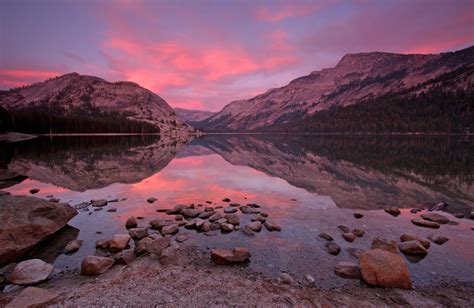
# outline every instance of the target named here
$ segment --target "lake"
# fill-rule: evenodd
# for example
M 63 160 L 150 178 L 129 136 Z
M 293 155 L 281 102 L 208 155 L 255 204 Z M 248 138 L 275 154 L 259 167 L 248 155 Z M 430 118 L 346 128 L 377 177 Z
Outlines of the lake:
M 31 188 L 41 189 L 35 197 L 46 198 L 55 197 L 74 206 L 95 199 L 118 200 L 97 211 L 90 207 L 71 220 L 68 228 L 32 253 L 54 264 L 55 268 L 67 271 L 76 271 L 83 257 L 95 253 L 95 240 L 126 232 L 125 221 L 131 216 L 139 217 L 139 226 L 147 226 L 152 219 L 175 219 L 171 216 L 156 210 L 173 208 L 176 204 L 195 204 L 196 208 L 230 206 L 222 199 L 229 198 L 231 203 L 256 204 L 283 228 L 281 232 L 269 232 L 265 229 L 250 237 L 239 231 L 211 236 L 181 228 L 179 232 L 190 232 L 188 243 L 205 252 L 214 247 L 230 248 L 240 246 L 249 248 L 252 254 L 250 269 L 273 278 L 283 271 L 291 273 L 298 280 L 304 283 L 306 274 L 314 277 L 318 286 L 325 288 L 362 282 L 337 277 L 332 270 L 338 261 L 358 262 L 356 257 L 349 253 L 348 248 L 369 249 L 373 238 L 379 235 L 398 240 L 401 234 L 408 232 L 427 237 L 432 234 L 447 235 L 450 240 L 442 245 L 432 244 L 426 257 L 421 259 L 407 258 L 415 286 L 461 281 L 474 282 L 473 220 L 469 219 L 474 203 L 474 140 L 466 137 L 431 136 L 297 135 L 206 135 L 189 141 L 167 139 L 156 136 L 117 136 L 43 137 L 22 142 L 1 144 L 0 159 L 1 188 L 15 194 L 28 195 Z M 429 208 L 445 201 L 444 213 L 452 222 L 436 230 L 414 226 L 410 220 L 421 214 L 409 212 L 413 208 Z M 328 232 L 343 249 L 338 256 L 329 255 L 320 236 L 320 232 Z M 342 238 L 338 225 L 363 229 L 366 233 L 351 244 Z M 76 238 L 85 240 L 78 253 L 70 255 L 60 254 L 66 242 Z M 395 218 L 384 211 L 387 206 L 398 206 L 402 213 Z M 241 227 L 249 222 L 252 215 L 241 215 Z M 355 219 L 354 212 L 364 214 L 363 218 Z M 146 202 L 151 196 L 158 199 L 153 203 Z M 108 212 L 113 207 L 117 212 Z

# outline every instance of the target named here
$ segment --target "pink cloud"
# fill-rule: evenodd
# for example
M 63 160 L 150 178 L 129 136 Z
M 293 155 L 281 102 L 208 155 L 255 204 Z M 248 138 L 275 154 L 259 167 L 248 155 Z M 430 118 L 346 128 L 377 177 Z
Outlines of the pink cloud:
M 266 7 L 261 7 L 256 10 L 255 14 L 255 18 L 259 21 L 274 22 L 278 22 L 288 18 L 305 16 L 310 14 L 319 9 L 327 5 L 327 4 L 308 3 L 300 2 L 295 3 L 289 3 L 282 6 L 276 6 L 272 4 L 272 8 Z
M 27 69 L 0 69 L 0 84 L 5 85 L 9 87 L 17 87 L 22 86 L 36 82 L 42 81 L 46 79 L 58 76 L 61 73 L 54 71 L 47 71 Z

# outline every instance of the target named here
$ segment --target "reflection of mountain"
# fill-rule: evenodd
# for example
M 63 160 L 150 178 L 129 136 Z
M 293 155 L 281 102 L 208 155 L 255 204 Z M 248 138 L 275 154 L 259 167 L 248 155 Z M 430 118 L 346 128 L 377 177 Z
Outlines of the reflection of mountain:
M 102 188 L 114 183 L 134 183 L 152 175 L 161 170 L 172 160 L 179 149 L 186 142 L 185 140 L 165 141 L 156 136 L 116 136 L 114 137 L 56 137 L 52 139 L 40 138 L 21 143 L 5 145 L 3 157 L 7 159 L 8 170 L 46 183 L 50 183 L 76 191 L 84 191 L 88 189 Z
M 319 194 L 331 196 L 339 207 L 371 209 L 391 205 L 411 207 L 416 205 L 444 201 L 451 205 L 452 209 L 463 208 L 467 205 L 474 206 L 474 163 L 472 159 L 474 152 L 473 142 L 467 142 L 441 137 L 392 137 L 388 138 L 371 136 L 360 137 L 352 136 L 274 136 L 270 137 L 256 136 L 208 136 L 204 138 L 193 140 L 189 145 L 205 146 L 220 154 L 223 158 L 235 165 L 245 165 L 286 180 L 291 184 Z

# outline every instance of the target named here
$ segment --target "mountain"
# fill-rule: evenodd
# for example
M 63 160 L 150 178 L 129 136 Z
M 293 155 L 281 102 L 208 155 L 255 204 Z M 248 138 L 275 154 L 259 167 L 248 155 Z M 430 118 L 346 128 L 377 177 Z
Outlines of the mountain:
M 314 115 L 321 111 L 350 106 L 389 94 L 407 90 L 463 67 L 471 67 L 474 63 L 474 46 L 459 51 L 439 54 L 421 55 L 411 55 L 377 52 L 351 54 L 345 55 L 335 67 L 312 72 L 308 75 L 295 79 L 285 86 L 269 90 L 265 93 L 246 100 L 233 101 L 213 116 L 196 124 L 195 127 L 210 131 L 253 131 L 273 125 L 296 122 L 306 117 Z M 472 73 L 462 85 L 454 85 L 467 87 L 472 86 Z
M 216 113 L 214 112 L 198 110 L 191 110 L 179 108 L 174 109 L 177 115 L 187 123 L 192 126 L 196 123 L 204 120 L 214 115 Z
M 36 113 L 47 112 L 51 115 L 59 115 L 64 116 L 68 119 L 78 116 L 92 118 L 122 117 L 134 122 L 148 123 L 159 128 L 160 132 L 167 132 L 176 131 L 180 132 L 189 131 L 190 127 L 179 118 L 171 107 L 159 96 L 135 83 L 122 81 L 112 83 L 97 77 L 80 75 L 76 73 L 70 73 L 39 83 L 6 91 L 0 91 L 0 106 L 6 108 L 9 112 L 24 111 Z

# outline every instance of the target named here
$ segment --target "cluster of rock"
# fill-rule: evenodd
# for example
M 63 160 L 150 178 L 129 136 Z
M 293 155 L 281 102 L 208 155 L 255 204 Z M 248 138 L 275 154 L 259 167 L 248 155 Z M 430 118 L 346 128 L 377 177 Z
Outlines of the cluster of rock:
M 106 199 L 93 199 L 88 202 L 83 202 L 74 206 L 75 209 L 82 212 L 89 212 L 90 216 L 93 212 L 102 211 L 108 204 L 113 203 L 126 200 L 126 198 L 118 199 L 116 198 L 108 200 Z M 106 210 L 108 211 L 106 212 L 115 212 L 118 210 L 115 208 L 110 208 Z
M 372 242 L 371 249 L 366 251 L 355 248 L 348 248 L 348 252 L 359 259 L 359 264 L 345 261 L 337 263 L 334 269 L 336 275 L 343 278 L 362 279 L 368 284 L 378 286 L 408 289 L 412 288 L 412 283 L 407 264 L 404 258 L 400 256 L 399 251 L 405 255 L 423 257 L 427 255 L 431 242 L 441 245 L 447 242 L 449 238 L 442 235 L 430 235 L 428 239 L 409 233 L 405 233 L 400 236 L 400 244 L 395 240 L 386 238 L 381 236 L 376 236 Z M 358 237 L 364 236 L 365 231 L 361 229 L 351 229 L 343 224 L 338 226 L 342 233 L 341 236 L 347 242 L 352 243 Z M 337 255 L 341 252 L 341 248 L 334 240 L 333 236 L 326 232 L 319 234 L 319 237 L 325 240 L 325 246 L 329 254 Z M 449 222 L 449 218 L 437 213 L 428 212 L 421 215 L 421 221 L 429 223 L 444 224 Z M 384 210 L 388 213 L 396 217 L 401 213 L 397 207 L 391 207 Z M 359 213 L 354 213 L 355 219 L 361 219 L 364 215 Z

